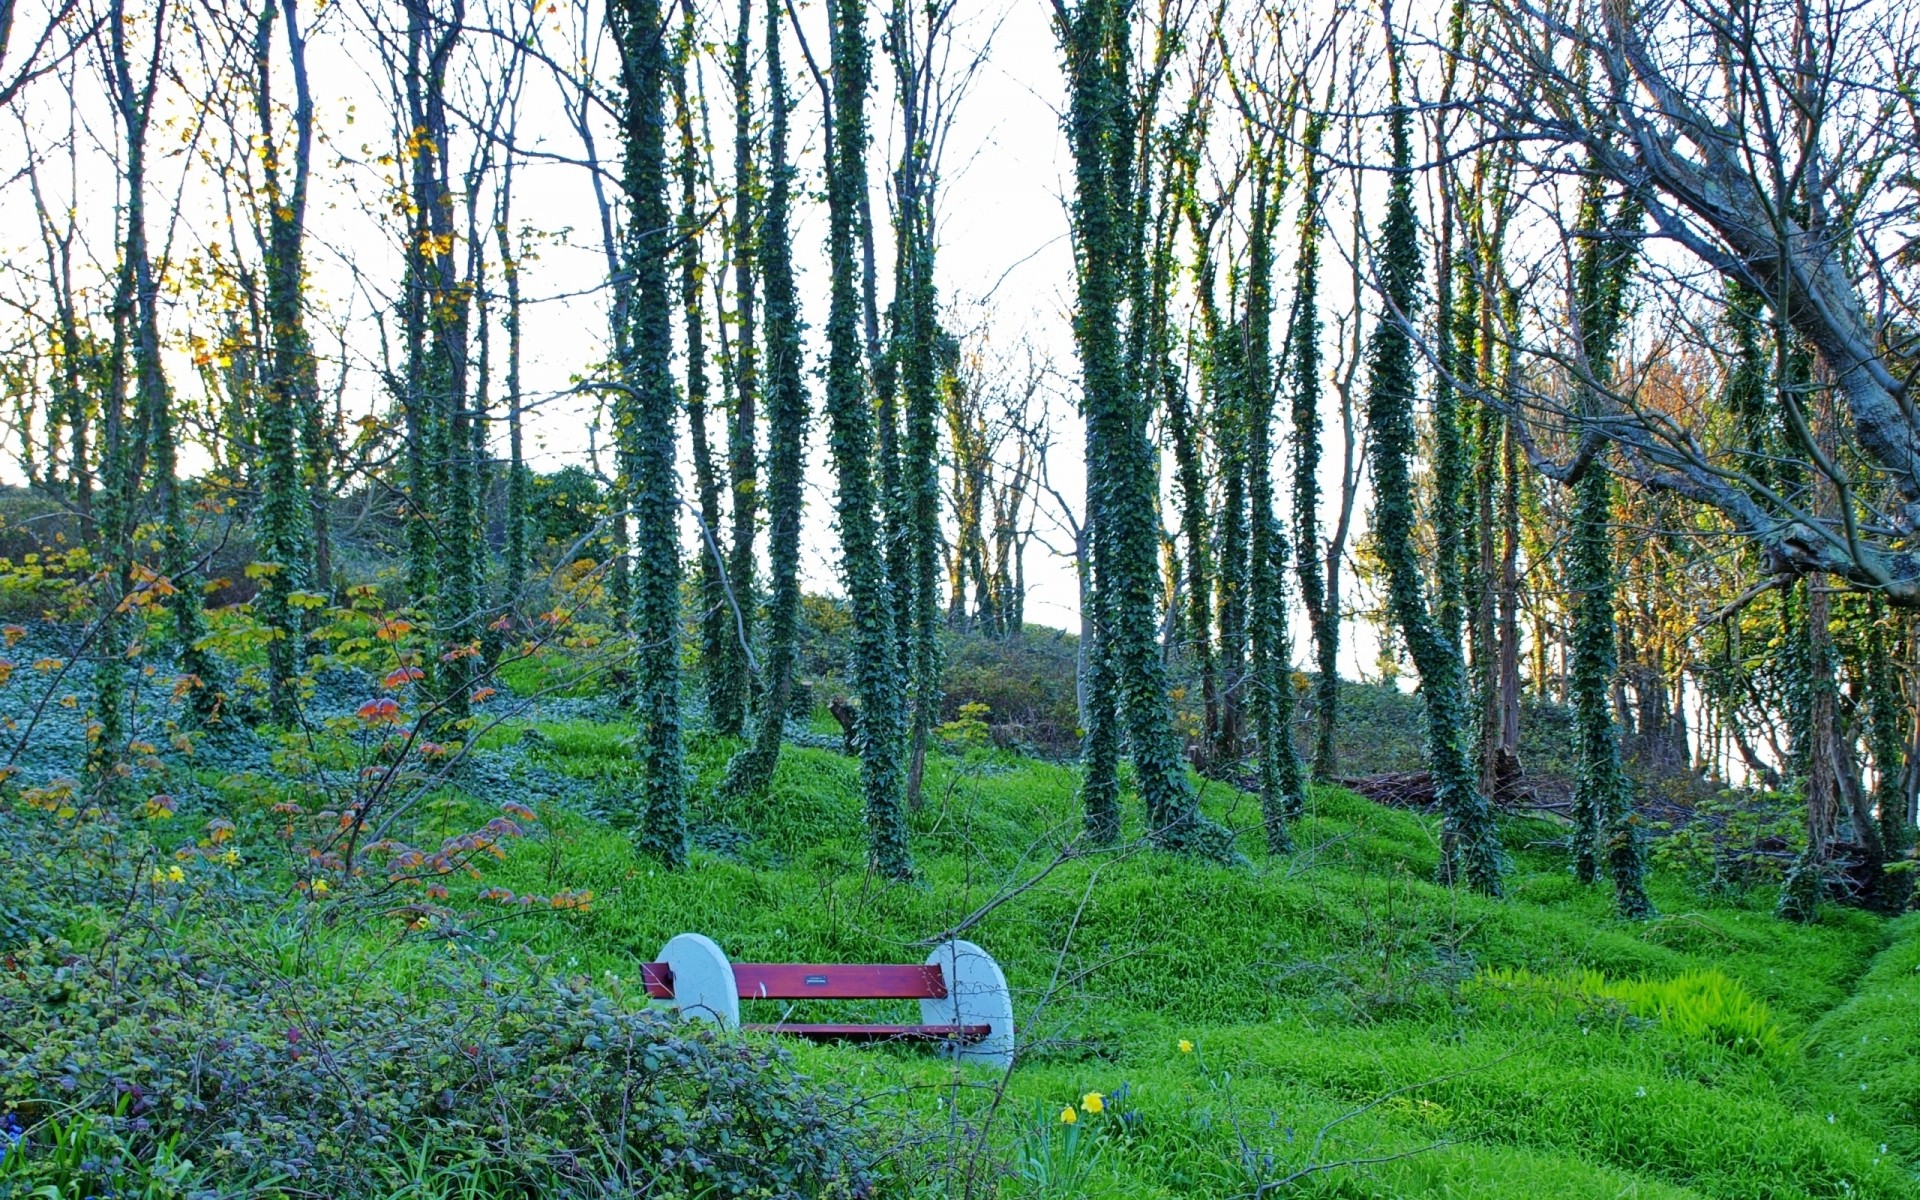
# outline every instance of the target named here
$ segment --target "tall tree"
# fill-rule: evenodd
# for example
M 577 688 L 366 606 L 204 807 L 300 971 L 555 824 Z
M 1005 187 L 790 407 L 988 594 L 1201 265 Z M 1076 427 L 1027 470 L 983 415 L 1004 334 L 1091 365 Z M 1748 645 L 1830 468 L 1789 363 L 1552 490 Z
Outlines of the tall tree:
M 1568 580 L 1575 597 L 1574 661 L 1572 686 L 1579 745 L 1580 772 L 1575 795 L 1575 875 L 1585 883 L 1595 880 L 1601 855 L 1615 885 L 1616 910 L 1627 919 L 1644 919 L 1653 911 L 1644 886 L 1644 850 L 1632 809 L 1631 782 L 1623 770 L 1610 692 L 1616 671 L 1615 570 L 1613 543 L 1613 478 L 1596 452 L 1577 482 Z M 1631 237 L 1641 223 L 1637 205 L 1630 197 L 1612 218 L 1605 212 L 1603 182 L 1596 174 L 1587 184 L 1580 227 L 1597 232 L 1586 238 L 1576 267 L 1575 300 L 1581 386 L 1590 393 L 1583 407 L 1597 420 L 1624 316 L 1633 258 Z
M 1264 829 L 1270 854 L 1292 851 L 1287 821 L 1302 812 L 1304 787 L 1301 768 L 1291 736 L 1293 697 L 1285 592 L 1287 546 L 1274 511 L 1271 433 L 1274 390 L 1270 348 L 1272 317 L 1272 235 L 1276 217 L 1276 172 L 1267 151 L 1256 147 L 1243 330 L 1246 341 L 1242 379 L 1247 430 L 1249 520 L 1252 698 L 1259 749 L 1259 779 Z
M 747 648 L 751 643 L 756 612 L 755 547 L 760 506 L 757 449 L 757 424 L 760 381 L 756 323 L 756 205 L 759 187 L 753 141 L 752 69 L 749 55 L 753 23 L 751 0 L 740 0 L 729 68 L 734 107 L 734 183 L 731 231 L 735 338 L 731 351 L 733 393 L 728 430 L 728 455 L 732 519 L 727 578 L 737 616 L 736 637 L 727 643 L 718 687 L 709 682 L 709 701 L 715 729 L 731 737 L 745 728 L 750 688 Z
M 860 283 L 857 253 L 867 181 L 866 160 L 870 49 L 862 0 L 834 0 L 830 5 L 832 75 L 827 173 L 830 278 L 826 404 L 839 491 L 837 504 L 844 579 L 853 618 L 852 666 L 859 700 L 858 729 L 871 857 L 874 867 L 888 878 L 905 879 L 913 874 L 906 830 L 902 761 L 904 691 L 898 663 L 893 596 L 876 524 L 877 491 L 873 477 L 874 419 L 862 366 Z
M 939 331 L 934 278 L 935 255 L 933 129 L 929 128 L 935 75 L 932 58 L 952 3 L 912 6 L 897 0 L 887 18 L 885 45 L 895 68 L 895 90 L 902 116 L 902 151 L 894 179 L 896 264 L 891 355 L 904 408 L 905 425 L 900 458 L 900 505 L 904 525 L 906 579 L 894 579 L 896 598 L 905 598 L 911 711 L 907 793 L 910 804 L 919 805 L 927 744 L 940 711 L 942 662 L 939 628 L 938 577 L 941 551 L 937 379 Z
M 677 397 L 673 374 L 672 298 L 668 278 L 669 253 L 676 232 L 667 201 L 666 92 L 672 64 L 660 0 L 616 0 L 609 11 L 621 61 L 623 164 L 622 185 L 627 207 L 621 286 L 631 289 L 627 359 L 620 364 L 618 436 L 633 516 L 635 559 L 632 569 L 632 618 L 637 647 L 635 702 L 640 728 L 634 742 L 642 770 L 639 840 L 642 849 L 672 868 L 686 865 L 688 850 L 685 810 L 686 783 L 679 709 L 679 631 L 681 571 L 675 462 Z
M 112 309 L 113 337 L 101 417 L 101 493 L 96 511 L 99 549 L 105 566 L 101 573 L 92 735 L 86 765 L 87 778 L 96 795 L 109 805 L 126 801 L 128 720 L 127 653 L 134 639 L 135 573 L 133 539 L 144 459 L 145 433 L 137 424 L 153 411 L 152 393 L 164 391 L 158 340 L 157 294 L 145 223 L 147 142 L 160 72 L 166 10 L 156 13 L 147 63 L 136 67 L 129 38 L 130 26 L 122 0 L 112 0 L 107 9 L 106 79 L 122 144 L 122 181 L 126 197 L 119 225 L 119 258 Z M 128 429 L 130 386 L 136 427 Z
M 1296 282 L 1288 357 L 1291 376 L 1294 545 L 1298 580 L 1314 643 L 1317 674 L 1314 696 L 1316 724 L 1311 766 L 1316 777 L 1329 778 L 1337 768 L 1334 733 L 1338 717 L 1339 685 L 1337 665 L 1340 630 L 1339 598 L 1328 586 L 1329 573 L 1323 565 L 1319 519 L 1322 442 L 1319 286 L 1320 242 L 1324 221 L 1322 211 L 1323 169 L 1321 149 L 1327 122 L 1323 113 L 1311 113 L 1307 118 L 1302 145 L 1303 192 L 1298 222 L 1295 274 Z
M 767 474 L 768 547 L 771 589 L 768 603 L 762 700 L 754 742 L 731 759 L 721 789 L 724 795 L 755 796 L 764 791 L 774 772 L 793 691 L 800 602 L 798 560 L 803 494 L 804 452 L 809 409 L 802 373 L 801 328 L 791 260 L 790 215 L 793 170 L 788 159 L 789 96 L 780 57 L 780 5 L 768 4 L 765 30 L 769 104 L 765 198 L 755 242 L 763 289 L 764 395 L 768 417 Z
M 264 562 L 258 608 L 271 636 L 267 646 L 268 715 L 277 724 L 291 726 L 299 717 L 297 681 L 304 630 L 300 611 L 289 600 L 295 591 L 311 586 L 312 532 L 296 439 L 309 411 L 319 404 L 316 362 L 306 325 L 303 300 L 305 223 L 313 126 L 313 108 L 297 5 L 288 0 L 264 0 L 257 18 L 254 45 L 253 100 L 263 146 L 264 271 L 268 341 L 259 416 L 261 502 L 258 516 Z M 295 95 L 289 139 L 276 136 L 272 65 L 274 26 L 282 6 Z
M 1102 643 L 1097 661 L 1114 686 L 1105 694 L 1118 696 L 1152 839 L 1163 847 L 1225 857 L 1233 853 L 1226 833 L 1199 814 L 1172 726 L 1154 614 L 1158 559 L 1157 472 L 1147 436 L 1148 393 L 1132 350 L 1144 350 L 1144 283 L 1141 163 L 1136 149 L 1136 123 L 1149 106 L 1136 104 L 1132 74 L 1132 20 L 1125 0 L 1083 0 L 1072 8 L 1057 0 L 1054 11 L 1069 82 L 1068 135 L 1075 162 L 1075 193 L 1072 211 L 1078 266 L 1078 301 L 1074 324 L 1081 363 L 1089 463 L 1089 522 L 1093 532 L 1094 594 Z M 1089 756 L 1089 773 L 1107 770 L 1103 750 Z
M 1372 531 L 1388 576 L 1388 610 L 1419 671 L 1427 719 L 1427 755 L 1443 824 L 1442 875 L 1492 895 L 1501 893 L 1502 855 L 1490 805 L 1477 788 L 1464 737 L 1471 727 L 1464 695 L 1464 672 L 1457 646 L 1429 611 L 1419 561 L 1413 549 L 1413 484 L 1409 466 L 1415 443 L 1413 413 L 1416 377 L 1411 323 L 1418 309 L 1421 258 L 1413 197 L 1409 110 L 1402 96 L 1400 46 L 1388 23 L 1390 179 L 1376 272 L 1384 308 L 1369 345 L 1367 415 L 1371 437 L 1369 453 L 1375 493 Z
M 700 238 L 703 223 L 700 214 L 701 155 L 688 79 L 699 44 L 694 11 L 690 4 L 682 9 L 682 21 L 674 52 L 674 119 L 679 141 L 677 168 L 681 190 L 677 230 L 680 295 L 685 342 L 685 390 L 699 520 L 698 578 L 700 646 L 709 712 L 722 731 L 737 732 L 741 719 L 730 711 L 740 698 L 741 665 L 721 513 L 721 485 L 708 428 L 709 399 L 704 310 L 704 268 Z

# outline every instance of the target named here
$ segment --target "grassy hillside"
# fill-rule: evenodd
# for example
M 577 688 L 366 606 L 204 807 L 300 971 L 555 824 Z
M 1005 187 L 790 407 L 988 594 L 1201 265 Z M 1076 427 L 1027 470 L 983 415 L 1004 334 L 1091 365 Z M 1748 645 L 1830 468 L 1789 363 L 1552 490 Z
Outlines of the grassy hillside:
M 1205 811 L 1241 834 L 1241 867 L 1192 863 L 1141 848 L 1136 812 L 1118 849 L 1081 850 L 1075 768 L 988 747 L 1001 734 L 963 715 L 930 761 L 925 806 L 911 817 L 918 881 L 891 886 L 867 874 L 856 765 L 822 714 L 760 802 L 720 804 L 714 792 L 734 744 L 692 734 L 694 865 L 670 875 L 635 853 L 621 825 L 639 782 L 626 726 L 602 694 L 548 694 L 537 720 L 506 719 L 448 769 L 422 757 L 402 835 L 422 848 L 472 836 L 512 803 L 539 814 L 520 837 L 443 877 L 447 895 L 396 892 L 307 856 L 294 829 L 331 829 L 332 809 L 382 776 L 392 743 L 359 712 L 372 682 L 349 669 L 317 678 L 312 732 L 279 739 L 237 729 L 152 761 L 142 790 L 168 791 L 131 817 L 79 811 L 55 772 L 76 758 L 84 730 L 57 705 L 22 762 L 26 780 L 0 819 L 0 1134 L 28 1132 L 31 1155 L 0 1162 L 0 1180 L 45 1178 L 54 1132 L 75 1144 L 61 1199 L 99 1195 L 291 1197 L 318 1193 L 415 1197 L 845 1194 L 912 1197 L 1920 1197 L 1920 1055 L 1909 1029 L 1920 994 L 1920 924 L 1832 907 L 1811 927 L 1775 921 L 1770 889 L 1709 901 L 1671 873 L 1653 877 L 1659 920 L 1627 925 L 1566 873 L 1562 825 L 1516 817 L 1504 825 L 1511 896 L 1494 902 L 1435 885 L 1436 821 L 1320 788 L 1288 858 L 1265 855 L 1253 796 L 1200 781 Z M 640 1017 L 639 967 L 675 932 L 703 931 L 740 961 L 915 961 L 956 928 L 998 957 L 1014 989 L 1023 1052 L 1010 1075 L 955 1065 L 921 1048 L 810 1045 L 749 1035 L 731 1046 Z M 749 1004 L 750 1019 L 914 1020 L 912 1003 Z M 1345 733 L 1391 755 L 1412 701 L 1374 688 Z M 652 1140 L 631 1153 L 618 1145 L 637 1117 Z M 140 1161 L 123 1176 L 87 1164 Z
M 1920 950 L 1920 928 L 1835 909 L 1813 928 L 1772 920 L 1765 895 L 1746 905 L 1710 905 L 1668 880 L 1655 880 L 1662 918 L 1638 927 L 1611 920 L 1606 897 L 1570 882 L 1551 825 L 1518 821 L 1505 829 L 1514 857 L 1512 899 L 1493 903 L 1431 884 L 1437 854 L 1433 821 L 1333 790 L 1318 791 L 1295 857 L 1270 860 L 1245 836 L 1246 867 L 1226 870 L 1132 849 L 1054 860 L 1077 829 L 1073 770 L 986 751 L 934 759 L 925 809 L 913 818 L 921 882 L 892 888 L 864 875 L 855 763 L 831 751 L 792 748 L 765 803 L 729 808 L 702 800 L 695 867 L 678 877 L 652 870 L 608 820 L 633 778 L 618 724 L 549 722 L 511 755 L 526 778 L 574 781 L 547 810 L 548 846 L 522 849 L 496 876 L 510 888 L 593 890 L 589 912 L 519 923 L 504 939 L 599 979 L 625 983 L 672 933 L 704 931 L 740 960 L 917 961 L 927 941 L 985 909 L 966 933 L 1000 959 L 1014 988 L 1024 1050 L 1011 1076 L 960 1068 L 911 1048 L 796 1047 L 802 1068 L 860 1097 L 869 1118 L 898 1132 L 886 1195 L 977 1195 L 1241 1196 L 1275 1194 L 1287 1178 L 1307 1196 L 1920 1196 L 1913 1177 L 1920 1070 L 1896 1011 Z M 1258 810 L 1250 797 L 1208 783 L 1204 805 L 1216 818 L 1253 832 Z M 709 798 L 729 748 L 712 740 L 695 746 L 696 796 Z M 912 1019 L 910 1002 L 832 1005 L 841 1019 Z M 1101 1112 L 1083 1111 L 1087 1092 L 1102 1093 Z

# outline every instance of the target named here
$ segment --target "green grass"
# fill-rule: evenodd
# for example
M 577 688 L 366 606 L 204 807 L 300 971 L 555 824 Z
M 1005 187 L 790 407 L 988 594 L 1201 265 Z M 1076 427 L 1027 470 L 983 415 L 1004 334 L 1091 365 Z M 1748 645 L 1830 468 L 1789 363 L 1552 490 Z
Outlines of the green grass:
M 1230 1198 L 1307 1170 L 1283 1195 L 1358 1197 L 1919 1197 L 1920 1105 L 1920 916 L 1893 923 L 1836 909 L 1811 928 L 1777 923 L 1760 895 L 1748 906 L 1703 900 L 1666 877 L 1652 881 L 1660 919 L 1636 926 L 1612 919 L 1607 894 L 1570 881 L 1549 824 L 1515 820 L 1503 832 L 1515 858 L 1510 899 L 1492 902 L 1431 883 L 1438 854 L 1434 822 L 1332 789 L 1317 790 L 1290 859 L 1262 853 L 1254 799 L 1214 783 L 1202 791 L 1208 813 L 1240 830 L 1249 866 L 1225 869 L 1138 850 L 1053 860 L 1079 827 L 1073 769 L 988 753 L 931 759 L 925 807 L 912 818 L 918 882 L 893 887 L 866 873 L 856 763 L 833 752 L 788 748 L 769 797 L 727 807 L 712 798 L 731 745 L 701 737 L 690 743 L 699 849 L 690 870 L 672 875 L 636 855 L 619 827 L 548 805 L 543 844 L 522 845 L 486 879 L 519 891 L 593 890 L 590 911 L 516 918 L 499 929 L 499 953 L 539 953 L 639 999 L 637 970 L 675 932 L 703 931 L 741 961 L 919 961 L 929 941 L 999 899 L 965 934 L 999 958 L 1015 991 L 1023 1057 L 1006 1080 L 909 1049 L 795 1045 L 808 1073 L 862 1100 L 870 1120 L 901 1140 L 885 1195 L 963 1195 L 961 1163 L 985 1143 L 972 1194 Z M 542 723 L 536 759 L 576 781 L 595 811 L 618 813 L 637 782 L 622 727 L 579 722 Z M 912 1003 L 854 1002 L 785 1012 L 853 1020 L 913 1020 Z M 1102 1113 L 1081 1115 L 1070 1155 L 1058 1113 L 1090 1090 L 1116 1097 Z

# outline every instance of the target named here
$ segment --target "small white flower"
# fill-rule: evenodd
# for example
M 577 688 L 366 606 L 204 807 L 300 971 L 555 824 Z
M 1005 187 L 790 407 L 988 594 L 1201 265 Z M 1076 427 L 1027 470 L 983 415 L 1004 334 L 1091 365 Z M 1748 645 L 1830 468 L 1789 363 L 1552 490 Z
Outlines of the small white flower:
M 1636 1097 L 1645 1097 L 1647 1094 L 1645 1087 L 1641 1086 L 1636 1088 Z
M 1834 1114 L 1828 1113 L 1827 1118 L 1830 1125 L 1836 1123 L 1836 1118 Z

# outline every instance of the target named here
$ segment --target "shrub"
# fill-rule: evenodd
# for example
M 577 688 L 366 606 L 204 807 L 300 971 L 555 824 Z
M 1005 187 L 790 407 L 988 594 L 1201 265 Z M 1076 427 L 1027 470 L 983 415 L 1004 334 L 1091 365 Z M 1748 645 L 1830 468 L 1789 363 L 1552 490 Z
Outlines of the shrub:
M 51 937 L 41 914 L 21 913 L 9 921 L 0 982 L 0 1108 L 25 1127 L 26 1147 L 7 1168 L 29 1181 L 83 1135 L 94 1189 L 152 1176 L 152 1164 L 194 1163 L 222 1186 L 275 1186 L 308 1195 L 385 1195 L 415 1148 L 494 1180 L 490 1195 L 846 1195 L 865 1187 L 856 1131 L 840 1126 L 782 1053 L 735 1042 L 548 970 L 537 960 L 504 967 L 450 939 L 378 946 L 363 932 L 328 924 L 344 910 L 310 901 L 272 902 L 212 869 L 162 870 L 141 829 L 117 828 L 111 839 L 81 837 L 39 813 L 0 813 L 0 832 L 14 851 L 36 840 L 63 844 L 26 857 L 51 868 L 29 883 L 69 900 L 68 931 Z M 378 964 L 383 954 L 407 976 L 405 988 Z M 83 889 L 68 889 L 61 873 L 93 881 Z

